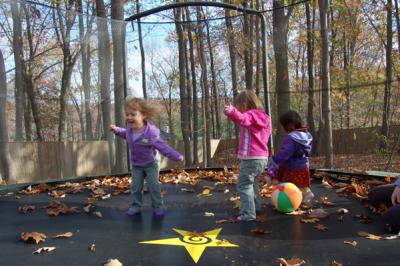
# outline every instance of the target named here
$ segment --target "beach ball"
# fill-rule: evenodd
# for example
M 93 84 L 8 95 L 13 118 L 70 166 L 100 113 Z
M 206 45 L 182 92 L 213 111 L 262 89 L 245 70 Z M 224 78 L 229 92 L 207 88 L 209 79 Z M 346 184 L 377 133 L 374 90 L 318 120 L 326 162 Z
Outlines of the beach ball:
M 271 200 L 274 206 L 280 211 L 285 213 L 295 211 L 300 205 L 302 201 L 302 193 L 297 186 L 292 183 L 287 182 L 285 183 L 281 183 L 275 186 L 272 192 L 271 196 Z

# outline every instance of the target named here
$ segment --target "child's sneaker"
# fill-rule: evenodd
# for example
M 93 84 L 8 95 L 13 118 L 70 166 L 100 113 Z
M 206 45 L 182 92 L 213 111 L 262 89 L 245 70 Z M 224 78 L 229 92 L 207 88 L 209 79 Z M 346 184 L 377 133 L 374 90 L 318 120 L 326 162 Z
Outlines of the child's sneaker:
M 140 215 L 142 213 L 139 211 L 137 211 L 130 208 L 130 210 L 129 208 L 126 212 L 126 216 L 127 215 L 130 217 L 132 217 Z
M 305 193 L 303 197 L 303 203 L 311 203 L 314 197 L 314 194 L 310 191 L 306 193 Z
M 156 218 L 160 218 L 164 217 L 165 213 L 166 212 L 162 209 L 158 209 L 160 210 L 156 210 L 153 212 L 153 216 Z

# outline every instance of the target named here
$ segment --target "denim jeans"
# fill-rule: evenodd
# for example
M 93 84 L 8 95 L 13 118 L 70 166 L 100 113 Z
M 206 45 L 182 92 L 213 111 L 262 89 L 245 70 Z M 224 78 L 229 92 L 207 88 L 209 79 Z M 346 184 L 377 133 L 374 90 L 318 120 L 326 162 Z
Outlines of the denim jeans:
M 240 173 L 238 178 L 237 189 L 238 193 L 240 197 L 240 215 L 243 220 L 248 221 L 256 219 L 256 211 L 259 211 L 261 208 L 260 203 L 259 190 L 259 186 L 257 178 L 264 170 L 266 165 L 267 159 L 253 159 L 249 160 L 242 160 L 240 164 Z
M 371 204 L 376 207 L 383 203 L 388 207 L 388 210 L 383 214 L 383 218 L 386 223 L 389 227 L 388 229 L 392 233 L 398 233 L 400 230 L 400 204 L 393 205 L 391 201 L 391 196 L 395 187 L 394 183 L 390 185 L 382 185 L 375 187 L 370 191 L 369 195 L 369 199 Z
M 142 202 L 144 179 L 146 176 L 147 180 L 147 185 L 151 196 L 153 209 L 158 210 L 163 209 L 163 202 L 161 196 L 161 189 L 159 180 L 160 160 L 155 160 L 155 161 L 145 166 L 132 166 L 132 179 L 131 192 L 133 196 L 133 200 L 131 208 L 134 211 L 140 211 L 142 206 Z

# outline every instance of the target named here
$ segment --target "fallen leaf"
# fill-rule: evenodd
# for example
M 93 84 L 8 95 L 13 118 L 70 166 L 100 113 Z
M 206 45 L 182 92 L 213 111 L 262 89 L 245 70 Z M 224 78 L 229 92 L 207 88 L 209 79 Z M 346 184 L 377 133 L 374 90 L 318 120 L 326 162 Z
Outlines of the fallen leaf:
M 334 261 L 332 262 L 332 266 L 342 266 L 344 265 L 338 262 Z
M 375 240 L 380 240 L 383 238 L 381 237 L 376 235 L 363 231 L 359 231 L 358 234 L 359 236 L 364 237 L 368 239 Z
M 329 216 L 329 213 L 323 209 L 319 208 L 320 209 L 315 209 L 311 210 L 308 216 L 311 218 L 325 218 Z
M 217 245 L 228 244 L 229 242 L 227 240 L 223 239 L 219 240 L 217 240 L 216 243 Z
M 102 265 L 106 266 L 122 266 L 123 264 L 117 259 L 110 259 L 104 264 Z
M 53 190 L 49 192 L 48 191 L 48 195 L 53 197 L 56 198 L 64 198 L 66 196 L 65 192 L 61 191 Z
M 399 234 L 390 236 L 382 237 L 382 239 L 387 240 L 392 240 L 396 239 L 400 237 L 400 232 Z
M 357 242 L 353 240 L 354 241 L 344 241 L 345 244 L 348 244 L 353 246 L 354 248 L 357 244 Z
M 284 214 L 288 215 L 302 215 L 306 213 L 306 211 L 304 210 L 297 210 L 292 212 L 286 213 Z
M 210 196 L 213 194 L 210 194 L 210 189 L 207 188 L 203 190 L 201 194 L 201 195 L 206 196 Z
M 334 206 L 334 203 L 330 202 L 328 198 L 329 197 L 321 196 L 319 200 L 320 203 L 326 206 Z
M 339 208 L 337 211 L 337 213 L 342 214 L 346 214 L 350 211 L 347 209 L 343 208 Z
M 96 250 L 96 245 L 95 244 L 91 244 L 88 249 L 90 250 L 88 251 L 95 252 Z
M 52 238 L 69 238 L 73 236 L 73 233 L 71 232 L 64 232 L 66 233 L 57 234 L 59 235 L 52 236 Z
M 31 205 L 24 204 L 26 205 L 19 206 L 18 211 L 21 213 L 25 214 L 29 211 L 33 211 L 35 208 L 35 206 Z
M 229 189 L 225 189 L 224 191 L 224 195 L 225 194 L 229 193 Z
M 39 254 L 43 252 L 50 252 L 56 249 L 56 247 L 43 247 L 41 248 L 40 248 L 33 252 L 32 254 Z
M 323 178 L 322 181 L 322 186 L 327 189 L 333 188 L 332 187 L 329 183 L 327 179 Z
M 264 229 L 254 228 L 256 229 L 252 229 L 251 232 L 252 233 L 256 235 L 260 235 L 271 234 L 272 232 L 273 231 L 269 231 Z
M 33 243 L 38 244 L 41 242 L 45 242 L 46 236 L 47 235 L 37 232 L 22 232 L 20 237 L 24 242 L 29 243 Z
M 185 188 L 181 188 L 181 191 L 185 192 L 194 193 L 195 191 L 192 187 L 192 189 Z
M 107 199 L 111 197 L 111 194 L 107 194 L 105 195 L 104 195 L 100 198 L 103 200 Z
M 85 212 L 86 213 L 90 213 L 90 210 L 93 205 L 89 204 L 87 205 L 83 208 Z
M 80 212 L 79 207 L 68 207 L 66 204 L 54 199 L 50 201 L 48 206 L 46 206 L 47 210 L 47 214 L 50 216 L 57 216 L 61 214 L 75 213 L 79 213 Z
M 210 212 L 205 212 L 204 216 L 209 217 L 215 216 L 214 213 Z
M 92 213 L 98 217 L 98 218 L 102 218 L 103 217 L 101 212 L 99 211 L 94 212 Z
M 295 258 L 289 259 L 287 260 L 283 258 L 279 258 L 278 261 L 280 264 L 280 266 L 299 266 L 305 264 L 305 261 L 299 258 Z
M 315 224 L 319 222 L 320 221 L 319 218 L 302 218 L 301 221 L 303 223 L 308 223 Z
M 317 230 L 321 231 L 325 231 L 324 232 L 328 230 L 328 227 L 322 224 L 318 224 L 314 226 Z
M 236 223 L 238 222 L 234 219 L 232 218 L 230 219 L 225 219 L 217 220 L 216 223 L 219 224 L 232 223 Z

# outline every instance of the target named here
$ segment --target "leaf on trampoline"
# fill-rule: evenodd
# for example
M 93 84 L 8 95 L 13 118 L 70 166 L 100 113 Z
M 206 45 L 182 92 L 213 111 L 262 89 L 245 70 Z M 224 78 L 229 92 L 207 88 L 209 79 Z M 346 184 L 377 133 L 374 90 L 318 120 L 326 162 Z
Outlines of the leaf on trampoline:
M 33 211 L 35 208 L 35 206 L 31 205 L 24 204 L 24 205 L 18 207 L 18 211 L 21 213 L 25 214 L 29 211 Z
M 317 209 L 315 209 L 311 210 L 309 214 L 308 215 L 309 218 L 325 218 L 329 216 L 329 213 L 323 209 L 321 208 Z
M 38 244 L 41 242 L 45 242 L 46 236 L 47 235 L 37 232 L 22 232 L 20 237 L 21 239 L 22 240 L 27 243 L 33 243 Z
M 366 188 L 361 184 L 355 183 L 357 182 L 352 182 L 351 185 L 355 192 L 357 194 L 361 197 L 366 197 L 368 196 L 368 192 Z
M 211 212 L 205 212 L 204 215 L 206 217 L 211 217 L 215 216 L 215 214 Z
M 298 266 L 302 265 L 306 263 L 303 259 L 297 258 L 288 259 L 288 260 L 283 258 L 279 258 L 278 261 L 280 264 L 280 266 Z
M 20 194 L 29 195 L 38 194 L 47 191 L 49 191 L 53 188 L 50 185 L 46 184 L 39 184 L 39 185 L 32 187 L 31 185 L 29 186 L 25 189 L 18 192 Z
M 210 194 L 210 189 L 209 188 L 205 188 L 202 192 L 201 195 L 204 196 L 212 196 L 212 194 Z
M 233 223 L 237 223 L 237 221 L 235 219 L 231 218 L 229 219 L 224 219 L 218 220 L 217 219 L 216 224 L 220 224 Z
M 394 235 L 383 237 L 382 238 L 382 239 L 387 240 L 393 240 L 399 238 L 400 238 L 400 233 L 396 235 Z
M 86 212 L 84 213 L 90 213 L 90 211 L 93 206 L 94 205 L 89 204 L 87 205 L 82 209 Z
M 357 242 L 354 240 L 350 241 L 344 241 L 344 244 L 346 244 L 350 245 L 354 247 L 357 246 Z
M 75 213 L 79 213 L 80 212 L 79 207 L 73 206 L 75 207 L 68 207 L 66 204 L 54 199 L 49 202 L 48 206 L 46 206 L 47 210 L 47 214 L 50 216 L 57 216 L 61 214 Z
M 35 251 L 31 253 L 33 254 L 38 254 L 43 253 L 50 252 L 56 249 L 56 247 L 43 247 L 38 249 Z
M 332 266 L 342 266 L 344 265 L 334 260 L 331 265 Z
M 333 204 L 331 201 L 329 201 L 328 197 L 324 196 L 321 196 L 319 200 L 319 201 L 322 205 L 329 206 L 334 206 L 334 202 Z
M 347 188 L 349 185 L 348 183 L 340 182 L 336 182 L 338 183 L 334 183 L 333 186 L 335 189 L 343 188 Z
M 94 212 L 92 213 L 97 216 L 99 218 L 103 218 L 102 213 L 99 211 Z
M 322 224 L 318 224 L 314 226 L 317 230 L 322 231 L 324 232 L 328 230 L 328 227 Z
M 107 199 L 111 197 L 111 194 L 106 194 L 102 196 L 101 197 L 102 201 L 103 200 Z
M 368 239 L 375 240 L 381 240 L 382 238 L 383 237 L 379 236 L 363 231 L 359 231 L 358 234 L 359 236 L 364 237 Z
M 355 217 L 354 218 L 358 220 L 358 222 L 365 224 L 371 223 L 372 221 L 370 217 L 364 214 L 357 214 L 353 216 Z
M 227 244 L 230 242 L 225 239 L 220 239 L 222 240 L 217 240 L 216 243 L 218 245 L 222 245 Z
M 256 217 L 256 221 L 260 223 L 266 222 L 268 219 L 267 215 L 265 214 L 261 215 L 257 215 Z
M 181 191 L 184 192 L 194 193 L 196 191 L 192 188 L 181 188 Z
M 327 189 L 331 189 L 332 188 L 332 184 L 331 186 L 329 182 L 325 177 L 322 179 L 322 186 Z
M 64 233 L 58 234 L 54 236 L 51 237 L 53 238 L 69 238 L 73 236 L 73 233 L 71 232 L 66 232 Z
M 105 264 L 104 262 L 103 266 L 122 266 L 123 264 L 117 259 L 109 259 Z
M 257 228 L 253 229 L 251 231 L 252 234 L 259 235 L 271 234 L 273 232 L 268 230 Z
M 65 192 L 56 190 L 51 190 L 53 191 L 48 192 L 48 195 L 53 197 L 56 198 L 64 198 L 66 196 Z
M 88 248 L 89 251 L 94 252 L 96 251 L 96 245 L 95 244 L 91 244 Z
M 347 209 L 343 208 L 339 208 L 337 211 L 337 213 L 342 214 L 346 214 L 350 211 Z
M 308 223 L 315 224 L 319 222 L 320 221 L 319 218 L 302 218 L 301 221 L 303 223 Z
M 288 213 L 284 213 L 287 215 L 302 215 L 306 213 L 308 211 L 302 210 L 298 209 L 300 210 L 293 211 Z

